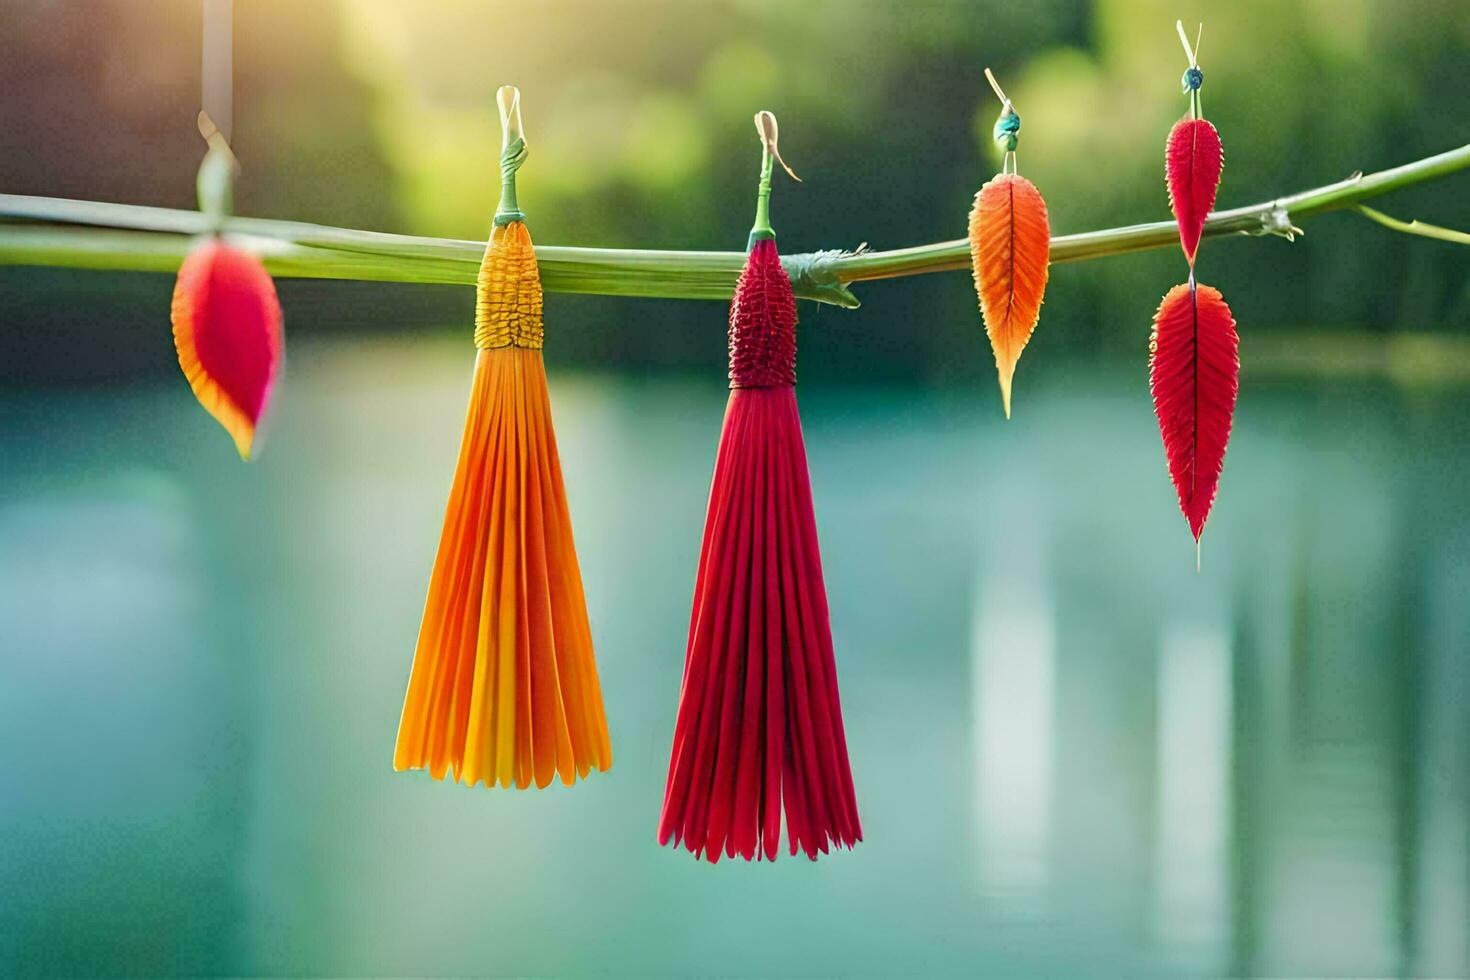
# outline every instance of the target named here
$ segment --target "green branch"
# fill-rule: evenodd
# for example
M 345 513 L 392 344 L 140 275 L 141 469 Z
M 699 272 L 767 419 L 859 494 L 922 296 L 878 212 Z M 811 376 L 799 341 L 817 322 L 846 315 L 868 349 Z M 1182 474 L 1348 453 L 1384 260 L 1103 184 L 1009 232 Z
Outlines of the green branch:
M 208 231 L 208 220 L 199 212 L 0 194 L 0 264 L 174 272 L 192 246 L 192 238 Z M 473 285 L 484 250 L 484 242 L 406 236 L 263 219 L 231 218 L 223 228 L 259 255 L 275 276 Z M 544 288 L 569 293 L 696 299 L 729 299 L 745 259 L 744 252 L 660 251 L 537 246 Z M 1428 158 L 1263 203 L 1213 213 L 1206 222 L 1204 236 L 1279 235 L 1291 239 L 1302 232 L 1296 223 L 1329 211 L 1358 207 L 1364 200 L 1470 167 L 1470 144 Z M 786 256 L 797 296 L 853 309 L 860 304 L 848 288 L 851 283 L 970 268 L 968 241 L 959 240 L 888 251 L 827 251 Z M 1053 237 L 1052 263 L 1081 261 L 1175 245 L 1178 233 L 1172 220 Z M 1368 215 L 1394 230 L 1411 231 L 1406 223 L 1380 220 Z

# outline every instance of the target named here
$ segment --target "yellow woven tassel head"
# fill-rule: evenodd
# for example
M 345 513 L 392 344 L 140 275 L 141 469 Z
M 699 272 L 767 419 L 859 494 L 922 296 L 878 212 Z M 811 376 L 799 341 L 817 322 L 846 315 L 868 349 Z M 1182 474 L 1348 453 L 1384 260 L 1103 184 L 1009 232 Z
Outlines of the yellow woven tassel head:
M 481 350 L 511 347 L 542 349 L 544 337 L 543 314 L 543 292 L 533 245 L 524 220 L 495 226 L 478 275 L 474 344 Z

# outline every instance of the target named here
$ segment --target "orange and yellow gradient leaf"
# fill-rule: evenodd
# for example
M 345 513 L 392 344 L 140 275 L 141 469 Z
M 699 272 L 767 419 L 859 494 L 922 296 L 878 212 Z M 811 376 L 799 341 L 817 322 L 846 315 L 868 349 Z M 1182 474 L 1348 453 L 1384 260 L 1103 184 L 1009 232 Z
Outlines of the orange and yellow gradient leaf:
M 1048 279 L 1050 234 L 1046 204 L 1034 184 L 1017 174 L 998 174 L 978 191 L 968 224 L 973 276 L 987 332 L 995 358 L 1005 414 L 1010 418 L 1012 381 L 1016 365 L 1037 324 Z

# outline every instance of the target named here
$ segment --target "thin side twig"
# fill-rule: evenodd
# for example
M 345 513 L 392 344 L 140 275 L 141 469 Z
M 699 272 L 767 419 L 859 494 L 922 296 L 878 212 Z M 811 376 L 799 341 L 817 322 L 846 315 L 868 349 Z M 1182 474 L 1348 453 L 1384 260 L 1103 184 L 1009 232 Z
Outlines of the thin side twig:
M 1455 243 L 1470 245 L 1470 233 L 1463 232 L 1422 222 L 1416 219 L 1405 222 L 1361 204 L 1354 209 L 1359 213 L 1379 224 L 1399 232 Z

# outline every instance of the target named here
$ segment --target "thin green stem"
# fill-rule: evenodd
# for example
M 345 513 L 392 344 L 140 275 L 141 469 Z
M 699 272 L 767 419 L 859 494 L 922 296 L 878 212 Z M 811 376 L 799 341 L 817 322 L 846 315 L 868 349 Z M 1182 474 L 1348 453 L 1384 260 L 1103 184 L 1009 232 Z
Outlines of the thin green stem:
M 167 272 L 176 270 L 198 236 L 209 231 L 208 221 L 200 212 L 0 194 L 0 264 Z M 261 256 L 269 271 L 276 276 L 473 285 L 485 247 L 483 242 L 404 236 L 291 222 L 235 217 L 223 229 Z M 745 259 L 744 253 L 596 249 L 540 245 L 537 249 L 544 287 L 551 291 L 668 298 L 729 299 Z M 1470 168 L 1470 144 L 1421 160 L 1262 203 L 1216 212 L 1206 221 L 1204 236 L 1273 235 L 1292 238 L 1301 233 L 1297 223 L 1330 211 L 1356 207 L 1361 201 Z M 836 250 L 785 256 L 797 296 L 849 308 L 860 305 L 848 287 L 851 283 L 970 268 L 969 242 L 959 239 L 889 251 L 852 253 Z M 1171 220 L 1053 237 L 1051 262 L 1076 262 L 1177 245 L 1177 227 Z
M 769 147 L 763 144 L 761 172 L 758 187 L 755 219 L 750 232 L 749 241 L 752 246 L 756 241 L 776 238 L 770 222 L 769 206 L 771 194 L 774 159 Z
M 1405 222 L 1361 204 L 1354 207 L 1358 213 L 1383 226 L 1399 232 L 1455 243 L 1470 245 L 1470 233 L 1463 232 L 1422 222 L 1416 219 Z

